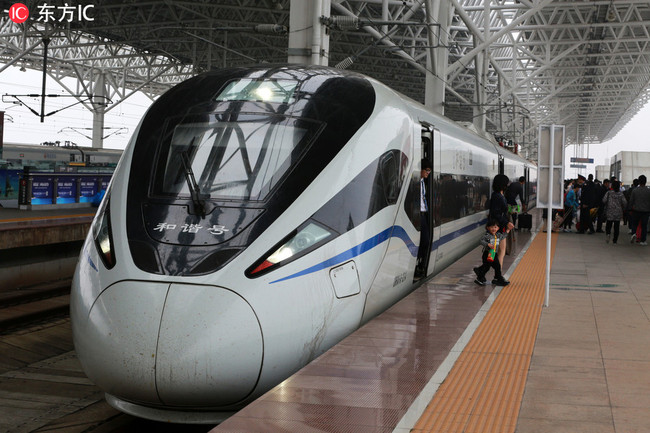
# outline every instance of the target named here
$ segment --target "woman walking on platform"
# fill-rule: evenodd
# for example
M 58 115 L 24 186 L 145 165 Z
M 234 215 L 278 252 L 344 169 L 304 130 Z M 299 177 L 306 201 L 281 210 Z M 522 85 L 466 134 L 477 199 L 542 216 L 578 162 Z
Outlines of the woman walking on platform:
M 493 192 L 490 198 L 488 218 L 495 219 L 499 225 L 499 231 L 504 233 L 514 228 L 514 224 L 509 221 L 508 207 L 504 192 L 509 183 L 509 178 L 503 174 L 498 174 L 493 178 L 492 188 Z M 506 252 L 506 242 L 501 242 L 497 254 L 501 266 L 503 267 L 503 262 Z
M 611 230 L 613 225 L 614 231 L 614 236 L 612 240 L 613 245 L 618 243 L 620 220 L 622 219 L 627 205 L 627 201 L 620 189 L 620 182 L 615 180 L 612 184 L 612 189 L 607 192 L 603 198 L 602 202 L 605 209 L 606 221 L 606 242 L 609 243 Z

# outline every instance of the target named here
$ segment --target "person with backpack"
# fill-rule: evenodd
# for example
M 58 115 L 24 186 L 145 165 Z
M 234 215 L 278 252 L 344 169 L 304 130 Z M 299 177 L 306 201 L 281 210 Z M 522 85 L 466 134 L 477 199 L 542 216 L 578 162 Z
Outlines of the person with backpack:
M 508 205 L 508 209 L 513 225 L 517 225 L 517 219 L 519 212 L 528 210 L 524 199 L 524 192 L 525 176 L 520 176 L 517 182 L 511 182 L 507 187 L 504 194 Z M 519 202 L 517 202 L 517 198 L 519 198 Z

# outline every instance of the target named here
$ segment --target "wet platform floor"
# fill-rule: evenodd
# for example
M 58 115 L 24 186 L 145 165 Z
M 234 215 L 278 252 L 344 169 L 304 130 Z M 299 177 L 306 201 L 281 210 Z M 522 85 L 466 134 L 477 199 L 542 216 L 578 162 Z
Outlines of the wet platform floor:
M 552 233 L 553 257 L 549 283 L 549 305 L 544 308 L 545 256 L 546 233 L 535 231 L 525 254 L 506 257 L 506 270 L 513 260 L 529 261 L 507 270 L 513 284 L 502 290 L 473 285 L 472 267 L 478 262 L 478 248 L 297 373 L 216 428 L 211 432 L 341 432 L 454 433 L 650 433 L 650 302 L 649 276 L 650 248 L 629 242 L 623 234 L 617 246 L 605 242 L 605 234 Z M 525 233 L 520 233 L 518 251 L 529 240 Z M 488 362 L 477 361 L 479 353 L 493 359 Z M 533 227 L 540 226 L 536 215 Z M 519 296 L 530 291 L 532 296 Z
M 480 264 L 481 248 L 477 248 L 422 285 L 408 296 L 368 323 L 301 370 L 213 430 L 213 432 L 337 432 L 374 433 L 393 432 L 426 386 L 436 388 L 445 377 L 441 372 L 448 369 L 458 355 L 457 344 L 495 289 L 493 285 L 479 286 L 474 283 L 475 276 L 472 269 Z M 523 231 L 516 234 L 515 246 L 511 255 L 506 256 L 504 269 L 508 269 L 520 254 L 531 238 L 531 232 Z

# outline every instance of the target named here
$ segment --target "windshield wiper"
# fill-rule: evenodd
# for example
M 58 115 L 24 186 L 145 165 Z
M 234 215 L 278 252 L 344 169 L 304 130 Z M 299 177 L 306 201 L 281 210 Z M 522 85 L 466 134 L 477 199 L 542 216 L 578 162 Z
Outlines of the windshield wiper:
M 195 178 L 189 159 L 187 150 L 181 151 L 181 158 L 184 169 L 185 178 L 189 188 L 194 209 L 189 211 L 192 214 L 203 216 L 202 217 L 206 215 L 205 208 L 205 201 L 201 197 L 200 190 Z

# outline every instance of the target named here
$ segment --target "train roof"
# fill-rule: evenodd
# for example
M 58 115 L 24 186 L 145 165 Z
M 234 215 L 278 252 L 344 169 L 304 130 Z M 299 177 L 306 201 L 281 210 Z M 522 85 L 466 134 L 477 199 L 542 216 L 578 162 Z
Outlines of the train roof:
M 536 166 L 537 164 L 503 147 L 499 146 L 496 140 L 492 135 L 485 131 L 481 131 L 476 128 L 473 123 L 469 122 L 456 121 L 438 113 L 432 111 L 419 102 L 392 89 L 379 81 L 369 78 L 370 80 L 388 88 L 403 99 L 403 101 L 417 112 L 423 112 L 444 122 L 446 126 L 453 128 L 457 131 L 471 135 L 480 139 L 488 146 L 495 148 L 499 155 L 512 160 L 516 160 L 531 166 Z

